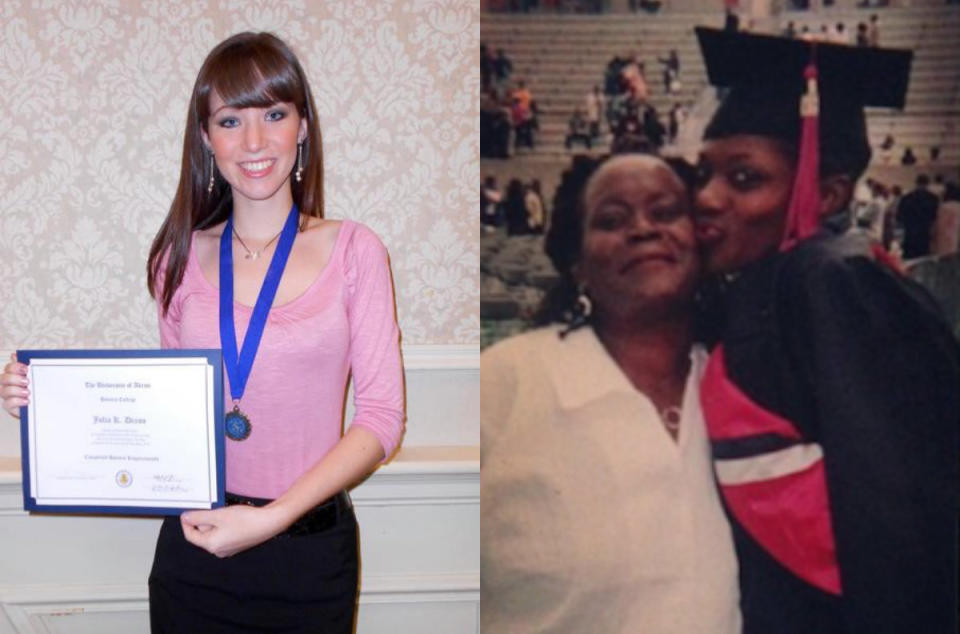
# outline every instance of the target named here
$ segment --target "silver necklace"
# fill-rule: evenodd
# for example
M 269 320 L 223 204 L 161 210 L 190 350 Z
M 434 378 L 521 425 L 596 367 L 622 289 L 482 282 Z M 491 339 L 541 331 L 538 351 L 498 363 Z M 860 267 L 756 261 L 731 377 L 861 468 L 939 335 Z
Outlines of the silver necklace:
M 665 427 L 672 432 L 677 432 L 679 428 L 681 420 L 681 408 L 678 406 L 669 406 L 660 411 L 660 417 Z
M 233 234 L 246 252 L 243 258 L 250 260 L 256 260 L 280 235 L 282 231 L 277 233 L 274 237 L 269 240 L 264 246 L 257 250 L 251 250 L 244 242 L 237 232 L 235 226 L 233 228 Z

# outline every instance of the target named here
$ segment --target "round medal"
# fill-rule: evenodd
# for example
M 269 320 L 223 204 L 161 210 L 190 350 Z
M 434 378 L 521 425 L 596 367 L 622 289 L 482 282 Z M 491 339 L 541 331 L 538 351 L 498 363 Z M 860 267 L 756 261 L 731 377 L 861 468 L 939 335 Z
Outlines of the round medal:
M 251 433 L 252 427 L 248 417 L 244 414 L 235 406 L 233 410 L 226 414 L 224 421 L 225 423 L 225 433 L 231 439 L 237 441 L 245 440 Z

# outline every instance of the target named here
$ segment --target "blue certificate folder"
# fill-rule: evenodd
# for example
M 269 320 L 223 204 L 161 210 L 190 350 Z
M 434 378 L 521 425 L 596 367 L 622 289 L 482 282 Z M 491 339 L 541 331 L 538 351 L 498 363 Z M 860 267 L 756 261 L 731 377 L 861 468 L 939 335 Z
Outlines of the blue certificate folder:
M 158 350 L 17 350 L 17 360 L 30 365 L 30 407 L 20 408 L 24 510 L 36 512 L 135 515 L 178 515 L 186 510 L 216 508 L 224 505 L 225 482 L 222 356 L 220 349 Z M 162 421 L 150 420 L 151 406 L 168 411 L 171 407 L 189 409 L 190 415 L 170 415 Z M 177 435 L 175 424 L 186 425 L 190 434 Z M 156 436 L 164 436 L 164 440 L 153 447 Z M 179 470 L 169 464 L 186 463 Z M 178 384 L 189 389 L 175 389 Z

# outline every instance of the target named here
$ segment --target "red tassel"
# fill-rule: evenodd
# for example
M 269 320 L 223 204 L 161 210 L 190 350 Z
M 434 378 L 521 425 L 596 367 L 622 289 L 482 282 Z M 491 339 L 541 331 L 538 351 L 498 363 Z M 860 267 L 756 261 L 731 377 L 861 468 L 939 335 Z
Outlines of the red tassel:
M 802 125 L 795 178 L 788 210 L 784 237 L 780 247 L 780 251 L 786 251 L 798 242 L 813 235 L 818 230 L 821 205 L 819 182 L 819 98 L 817 86 L 817 68 L 812 61 L 803 72 L 808 86 L 806 92 L 802 97 L 800 106 Z

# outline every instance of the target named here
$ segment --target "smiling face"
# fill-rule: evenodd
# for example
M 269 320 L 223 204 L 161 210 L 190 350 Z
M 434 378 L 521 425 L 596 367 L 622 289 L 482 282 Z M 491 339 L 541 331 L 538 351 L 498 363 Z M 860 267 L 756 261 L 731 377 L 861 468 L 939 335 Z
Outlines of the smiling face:
M 206 145 L 214 155 L 218 171 L 231 187 L 235 203 L 271 200 L 278 196 L 291 199 L 290 178 L 296 166 L 298 143 L 306 137 L 308 122 L 300 117 L 294 103 L 280 102 L 264 108 L 256 107 L 239 108 L 227 106 L 215 91 L 210 97 L 210 114 L 203 136 Z
M 701 245 L 705 271 L 712 273 L 733 272 L 754 261 L 776 252 L 784 234 L 787 210 L 791 194 L 794 175 L 794 164 L 782 142 L 767 137 L 750 135 L 736 135 L 705 141 L 699 158 L 697 182 L 694 194 L 694 209 L 698 241 Z
M 657 158 L 641 155 L 626 155 L 613 158 L 601 166 L 590 178 L 584 194 L 583 241 L 579 260 L 575 267 L 576 279 L 587 288 L 599 317 L 663 314 L 681 306 L 686 307 L 692 297 L 699 275 L 699 264 L 687 194 L 681 181 L 667 165 Z

